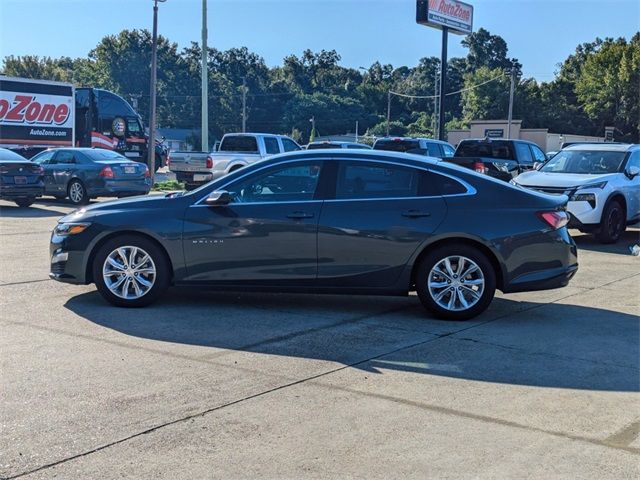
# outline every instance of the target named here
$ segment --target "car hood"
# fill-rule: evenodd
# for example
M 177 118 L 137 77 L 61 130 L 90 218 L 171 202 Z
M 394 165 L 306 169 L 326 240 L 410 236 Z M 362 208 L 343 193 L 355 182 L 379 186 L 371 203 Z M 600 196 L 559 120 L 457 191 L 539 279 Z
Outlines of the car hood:
M 84 219 L 103 214 L 136 209 L 160 209 L 165 207 L 167 202 L 175 201 L 175 198 L 170 198 L 163 194 L 151 194 L 149 195 L 106 201 L 89 205 L 74 211 L 59 220 L 61 222 L 66 222 L 81 221 Z
M 521 185 L 526 186 L 557 187 L 574 187 L 613 179 L 618 174 L 597 174 L 599 175 L 588 174 L 550 173 L 552 172 L 530 171 L 521 174 L 515 178 L 515 182 Z

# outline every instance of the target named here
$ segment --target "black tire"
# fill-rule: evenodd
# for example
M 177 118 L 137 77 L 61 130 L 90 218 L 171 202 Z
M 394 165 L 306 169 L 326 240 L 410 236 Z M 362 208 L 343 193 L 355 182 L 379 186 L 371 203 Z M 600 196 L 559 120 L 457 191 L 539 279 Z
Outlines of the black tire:
M 72 179 L 69 183 L 67 187 L 67 195 L 71 203 L 75 205 L 84 205 L 88 204 L 90 199 L 87 193 L 86 189 L 81 181 L 77 179 Z
M 626 221 L 624 209 L 617 200 L 611 200 L 605 207 L 603 213 L 597 238 L 602 244 L 609 244 L 617 242 L 626 229 Z
M 165 253 L 156 243 L 145 237 L 131 234 L 127 234 L 112 238 L 102 245 L 94 257 L 92 268 L 94 282 L 98 290 L 105 300 L 116 306 L 134 308 L 146 306 L 156 301 L 169 287 L 172 275 L 170 264 Z M 108 256 L 118 248 L 127 246 L 137 247 L 147 253 L 155 266 L 155 280 L 149 290 L 142 296 L 132 299 L 126 299 L 113 293 L 106 284 L 103 275 L 103 267 Z
M 21 198 L 18 198 L 14 200 L 18 207 L 22 208 L 26 208 L 30 206 L 34 203 L 36 198 L 34 197 L 25 197 Z
M 471 246 L 459 244 L 454 244 L 439 247 L 428 253 L 421 259 L 415 278 L 416 290 L 423 306 L 438 318 L 449 320 L 465 320 L 475 317 L 488 308 L 494 296 L 496 287 L 496 274 L 491 263 L 482 252 Z M 457 289 L 465 292 L 464 300 L 469 303 L 469 298 L 476 302 L 471 304 L 469 308 L 457 310 L 445 308 L 437 303 L 429 288 L 428 283 L 429 276 L 436 265 L 448 257 L 464 257 L 463 272 L 456 271 L 459 264 L 453 265 L 455 273 L 464 273 L 464 265 L 470 265 L 467 260 L 474 262 L 481 272 L 484 282 L 483 288 L 477 300 L 469 296 L 469 291 L 474 287 L 464 286 L 464 280 L 477 282 L 480 278 L 480 274 L 476 272 L 465 276 L 465 279 L 455 278 L 448 280 L 443 277 L 444 282 L 450 283 L 452 287 L 446 286 L 441 288 L 437 293 L 447 290 Z M 451 298 L 451 293 L 445 292 L 443 299 Z M 459 295 L 457 291 L 452 293 L 456 296 Z
M 65 199 L 67 197 L 60 195 L 56 195 L 52 196 L 57 200 L 60 201 Z

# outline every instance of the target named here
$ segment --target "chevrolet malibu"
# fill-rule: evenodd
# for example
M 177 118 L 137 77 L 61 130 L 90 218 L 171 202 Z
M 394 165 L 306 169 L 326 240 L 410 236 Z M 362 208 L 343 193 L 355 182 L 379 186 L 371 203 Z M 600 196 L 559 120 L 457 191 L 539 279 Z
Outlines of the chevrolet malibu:
M 424 306 L 439 318 L 459 320 L 475 317 L 489 306 L 497 288 L 505 293 L 565 287 L 578 269 L 576 246 L 567 232 L 566 196 L 553 196 L 516 187 L 436 159 L 403 153 L 343 149 L 293 152 L 268 158 L 203 186 L 191 192 L 114 201 L 85 207 L 61 219 L 51 235 L 51 278 L 74 284 L 94 283 L 104 298 L 115 306 L 142 307 L 159 299 L 170 285 L 206 287 L 220 291 L 227 290 L 403 295 L 415 290 Z

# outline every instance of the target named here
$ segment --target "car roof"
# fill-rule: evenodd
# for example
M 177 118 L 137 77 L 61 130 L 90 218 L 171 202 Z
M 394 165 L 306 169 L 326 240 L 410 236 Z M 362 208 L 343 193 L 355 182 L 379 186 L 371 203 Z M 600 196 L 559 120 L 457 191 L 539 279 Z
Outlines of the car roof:
M 0 147 L 0 160 L 5 161 L 12 161 L 21 162 L 28 161 L 26 158 L 16 152 L 12 151 L 12 150 Z M 10 158 L 5 158 L 8 157 Z
M 442 162 L 439 158 L 401 152 L 397 152 L 381 150 L 363 149 L 313 149 L 311 150 L 302 150 L 283 153 L 269 157 L 260 162 L 264 164 L 269 163 L 276 163 L 281 159 L 292 157 L 302 159 L 307 158 L 320 158 L 324 160 L 342 160 L 352 158 L 360 158 L 365 157 L 374 160 L 384 160 L 395 161 L 399 160 L 408 164 L 416 163 L 433 166 Z
M 633 150 L 640 148 L 640 144 L 630 144 L 608 143 L 603 143 L 591 143 L 575 144 L 564 148 L 563 150 L 568 151 L 582 151 L 586 150 L 591 151 L 602 151 L 625 152 Z

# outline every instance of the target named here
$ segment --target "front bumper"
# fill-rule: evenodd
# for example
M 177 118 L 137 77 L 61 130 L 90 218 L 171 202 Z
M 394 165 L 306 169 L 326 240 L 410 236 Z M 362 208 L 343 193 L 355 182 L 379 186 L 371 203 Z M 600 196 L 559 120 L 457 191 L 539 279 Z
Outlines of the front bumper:
M 50 270 L 49 277 L 54 280 L 66 283 L 75 284 L 87 284 L 86 259 L 87 251 L 85 244 L 72 236 L 58 236 L 53 232 L 50 242 Z

